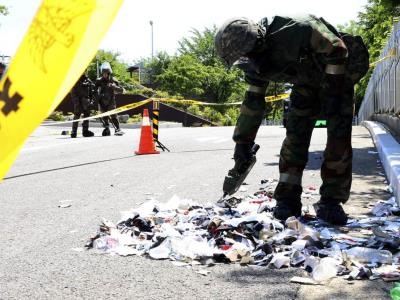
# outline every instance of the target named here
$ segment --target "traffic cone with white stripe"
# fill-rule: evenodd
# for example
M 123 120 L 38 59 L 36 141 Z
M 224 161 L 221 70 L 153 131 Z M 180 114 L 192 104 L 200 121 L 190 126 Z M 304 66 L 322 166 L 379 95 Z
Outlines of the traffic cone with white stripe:
M 159 154 L 160 152 L 155 150 L 155 144 L 153 139 L 152 130 L 149 117 L 148 109 L 144 109 L 143 113 L 143 117 L 141 129 L 141 133 L 139 147 L 138 151 L 135 151 L 135 154 L 139 155 L 148 154 Z

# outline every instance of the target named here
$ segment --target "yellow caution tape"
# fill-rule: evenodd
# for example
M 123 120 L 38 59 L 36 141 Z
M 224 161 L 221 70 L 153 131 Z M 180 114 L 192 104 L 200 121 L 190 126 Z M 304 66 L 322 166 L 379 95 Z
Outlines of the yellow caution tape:
M 10 167 L 23 143 L 32 132 L 54 109 L 62 100 L 84 70 L 95 54 L 104 35 L 122 4 L 123 0 L 44 0 L 37 12 L 4 77 L 0 82 L 0 181 L 4 176 Z
M 266 98 L 266 102 L 273 102 L 285 99 L 289 97 L 290 95 L 289 93 L 285 93 L 283 94 L 282 94 L 274 96 L 267 96 Z
M 138 107 L 148 103 L 154 100 L 166 103 L 179 103 L 185 105 L 194 105 L 217 106 L 222 106 L 239 105 L 243 102 L 223 103 L 212 103 L 195 100 L 166 98 L 148 98 L 150 99 L 143 100 L 139 102 L 136 102 L 125 105 L 112 110 L 89 117 L 66 121 L 59 121 L 48 123 L 41 124 L 44 126 L 47 126 L 65 124 L 76 122 L 78 122 L 100 118 L 127 111 Z M 272 102 L 277 101 L 288 98 L 290 94 L 282 94 L 275 96 L 269 96 L 265 97 L 266 102 Z
M 396 56 L 397 55 L 397 51 L 396 48 L 391 48 L 388 52 L 388 54 L 380 59 L 372 63 L 370 63 L 369 67 L 372 67 L 383 61 L 387 60 L 388 59 Z
M 170 98 L 159 98 L 161 99 L 156 99 L 161 102 L 170 103 L 177 103 L 187 105 L 194 105 L 215 106 L 222 106 L 239 105 L 243 103 L 241 102 L 221 103 L 214 103 L 206 102 L 195 100 L 182 99 L 182 100 Z M 281 100 L 285 99 L 289 97 L 288 93 L 278 95 L 274 96 L 269 96 L 265 97 L 267 103 L 268 102 L 272 102 Z
M 131 103 L 117 108 L 109 111 L 92 116 L 84 118 L 74 120 L 64 121 L 58 121 L 49 123 L 45 123 L 41 125 L 48 126 L 53 125 L 66 124 L 75 122 L 79 122 L 89 120 L 100 118 L 112 115 L 130 110 L 136 108 L 152 101 L 154 100 L 152 99 L 147 99 L 139 102 Z

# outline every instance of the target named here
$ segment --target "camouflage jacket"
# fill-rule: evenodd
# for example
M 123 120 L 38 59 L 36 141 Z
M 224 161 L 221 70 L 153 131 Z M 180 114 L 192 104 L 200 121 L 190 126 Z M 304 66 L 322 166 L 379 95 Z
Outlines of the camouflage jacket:
M 71 92 L 71 97 L 74 102 L 76 102 L 83 98 L 88 99 L 92 99 L 94 95 L 94 88 L 95 86 L 91 80 L 85 76 L 82 76 L 78 81 L 72 89 Z
M 112 78 L 108 79 L 104 79 L 103 77 L 99 77 L 96 81 L 95 85 L 97 100 L 99 101 L 106 102 L 110 102 L 115 101 L 115 94 L 121 93 L 123 92 L 123 88 L 119 85 L 119 83 L 116 79 Z
M 269 26 L 266 19 L 261 20 L 261 24 L 265 26 L 266 32 L 266 41 L 263 49 L 255 54 L 251 55 L 251 58 L 243 58 L 236 65 L 246 73 L 246 80 L 249 84 L 259 86 L 266 86 L 269 81 L 287 82 L 295 84 L 304 84 L 314 86 L 320 86 L 324 73 L 325 65 L 330 64 L 345 64 L 348 55 L 346 47 L 344 43 L 339 37 L 339 33 L 328 23 L 322 19 L 310 15 L 300 18 L 295 18 L 275 16 Z

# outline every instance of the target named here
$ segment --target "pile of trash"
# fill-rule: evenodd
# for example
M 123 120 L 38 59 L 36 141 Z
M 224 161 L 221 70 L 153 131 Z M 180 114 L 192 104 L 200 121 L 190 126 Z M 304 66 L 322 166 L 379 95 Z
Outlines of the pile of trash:
M 400 253 L 398 249 L 400 245 L 400 221 L 395 215 L 399 214 L 400 210 L 393 198 L 377 203 L 372 210 L 372 217 L 356 220 L 350 220 L 345 227 L 333 227 L 317 219 L 311 207 L 305 207 L 302 218 L 291 217 L 283 224 L 272 216 L 272 211 L 276 203 L 272 196 L 274 180 L 264 180 L 259 191 L 252 195 L 227 199 L 223 208 L 213 203 L 201 204 L 174 196 L 166 204 L 153 199 L 144 203 L 137 208 L 123 214 L 120 222 L 103 221 L 97 234 L 91 238 L 86 247 L 95 249 L 99 251 L 123 256 L 132 255 L 145 256 L 155 259 L 171 259 L 176 266 L 190 266 L 199 265 L 210 266 L 220 263 L 239 263 L 243 265 L 253 265 L 279 269 L 287 267 L 300 267 L 308 272 L 309 277 L 293 277 L 292 282 L 313 284 L 320 283 L 337 276 L 350 280 L 357 279 L 374 279 L 381 278 L 387 281 L 395 281 L 400 279 Z M 311 189 L 306 194 L 311 195 L 315 189 Z

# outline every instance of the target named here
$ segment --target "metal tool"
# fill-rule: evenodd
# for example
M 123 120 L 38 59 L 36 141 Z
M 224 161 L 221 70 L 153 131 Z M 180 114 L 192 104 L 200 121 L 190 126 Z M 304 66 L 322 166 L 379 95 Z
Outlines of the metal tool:
M 232 195 L 237 192 L 240 187 L 253 167 L 256 162 L 256 156 L 255 156 L 260 147 L 258 144 L 254 144 L 251 150 L 251 154 L 252 154 L 251 158 L 247 161 L 242 163 L 246 164 L 247 165 L 243 166 L 245 168 L 242 172 L 234 174 L 230 172 L 228 174 L 225 178 L 223 185 L 223 194 L 222 198 L 217 201 L 217 204 L 223 204 L 223 203 L 227 204 L 225 200 L 226 200 L 226 197 Z

